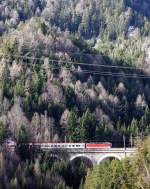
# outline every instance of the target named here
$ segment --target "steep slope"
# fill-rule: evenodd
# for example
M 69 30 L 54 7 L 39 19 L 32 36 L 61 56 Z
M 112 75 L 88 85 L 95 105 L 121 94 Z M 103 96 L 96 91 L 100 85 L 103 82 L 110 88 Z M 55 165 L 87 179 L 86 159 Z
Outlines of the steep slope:
M 125 134 L 128 136 L 132 133 L 135 137 L 140 131 L 145 134 L 149 134 L 149 107 L 150 99 L 149 95 L 150 87 L 149 76 L 146 76 L 144 71 L 136 69 L 133 67 L 120 67 L 118 60 L 114 61 L 108 57 L 93 50 L 84 42 L 70 36 L 68 32 L 59 32 L 54 28 L 48 27 L 38 19 L 32 19 L 27 22 L 19 26 L 17 30 L 4 37 L 3 38 L 2 48 L 0 49 L 1 55 L 1 115 L 0 119 L 4 128 L 7 130 L 8 136 L 12 136 L 17 139 L 19 130 L 25 129 L 28 134 L 29 139 L 36 140 L 64 140 L 65 136 L 73 141 L 95 141 L 108 140 L 112 141 L 117 145 L 122 145 L 122 135 Z
M 33 0 L 29 1 L 24 0 L 22 1 L 15 0 L 13 2 L 9 0 L 2 0 L 0 6 L 0 15 L 1 23 L 0 28 L 1 34 L 5 31 L 10 31 L 15 28 L 22 21 L 24 21 L 34 16 L 38 16 L 45 20 L 47 24 L 59 27 L 62 30 L 67 30 L 83 37 L 86 39 L 88 39 L 99 36 L 105 37 L 109 37 L 111 39 L 115 39 L 121 35 L 126 35 L 130 26 L 136 27 L 140 29 L 142 35 L 147 35 L 149 31 L 147 27 L 149 27 L 148 20 L 143 16 L 149 17 L 149 1 L 147 0 L 142 1 L 132 0 L 123 0 L 119 1 L 109 0 L 108 1 L 102 0 L 96 0 L 92 1 L 88 0 L 73 0 L 69 1 L 63 0 L 55 0 L 57 1 L 49 0 L 37 1 Z
M 148 63 L 150 58 L 149 57 L 150 52 L 149 48 L 150 42 L 149 38 L 150 34 L 149 11 L 149 1 L 125 0 L 118 1 L 110 0 L 107 1 L 103 0 L 96 0 L 92 1 L 88 0 L 74 0 L 68 1 L 64 0 L 60 0 L 52 1 L 54 0 L 33 1 L 35 0 L 27 1 L 26 0 L 20 1 L 16 0 L 12 2 L 8 0 L 6 1 L 1 1 L 0 8 L 0 34 L 8 33 L 15 30 L 18 25 L 27 20 L 33 17 L 38 17 L 46 25 L 44 29 L 46 30 L 46 27 L 54 27 L 58 30 L 62 31 L 66 31 L 73 35 L 80 37 L 86 40 L 91 45 L 96 47 L 99 51 L 104 53 L 113 58 L 118 59 L 122 59 L 128 63 L 126 64 L 135 64 L 139 66 L 143 66 L 144 62 Z M 146 65 L 146 71 L 150 67 Z

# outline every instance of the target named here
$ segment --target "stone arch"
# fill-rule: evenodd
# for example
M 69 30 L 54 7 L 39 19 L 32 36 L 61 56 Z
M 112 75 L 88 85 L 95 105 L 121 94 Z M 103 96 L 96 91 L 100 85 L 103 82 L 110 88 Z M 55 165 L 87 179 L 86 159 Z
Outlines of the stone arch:
M 120 155 L 116 154 L 107 154 L 103 156 L 98 160 L 98 164 L 99 164 L 104 161 L 110 158 L 115 158 L 113 159 L 121 160 L 122 159 Z
M 91 158 L 83 154 L 80 154 L 73 156 L 70 158 L 70 162 L 72 162 L 78 158 L 82 158 L 88 160 L 91 164 L 93 167 L 95 165 L 95 161 Z

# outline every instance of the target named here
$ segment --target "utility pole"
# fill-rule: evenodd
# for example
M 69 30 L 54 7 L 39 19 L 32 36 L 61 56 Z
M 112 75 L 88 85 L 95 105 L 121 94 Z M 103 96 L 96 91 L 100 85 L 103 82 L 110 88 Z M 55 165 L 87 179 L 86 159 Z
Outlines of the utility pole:
M 54 133 L 53 128 L 53 124 L 52 126 L 52 143 L 53 141 Z
M 124 154 L 126 157 L 126 140 L 125 135 L 123 135 L 123 139 L 124 147 Z
M 131 140 L 130 138 L 131 142 L 131 149 L 133 146 L 133 138 L 131 133 Z
M 53 141 L 53 134 L 54 136 L 53 131 L 53 123 L 51 123 L 50 126 L 50 139 L 52 143 Z
M 51 122 L 49 117 L 48 119 L 48 123 L 49 135 L 49 141 L 51 141 Z

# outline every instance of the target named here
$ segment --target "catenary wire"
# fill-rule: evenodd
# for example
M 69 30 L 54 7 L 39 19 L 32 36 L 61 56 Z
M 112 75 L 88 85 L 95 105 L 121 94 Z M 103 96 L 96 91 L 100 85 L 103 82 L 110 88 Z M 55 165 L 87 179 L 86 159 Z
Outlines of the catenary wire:
M 137 70 L 143 71 L 145 69 L 141 68 L 137 68 L 126 66 L 109 65 L 99 64 L 93 64 L 82 62 L 67 61 L 65 60 L 66 61 L 62 60 L 52 59 L 48 58 L 49 61 L 54 62 L 58 62 L 70 64 L 79 65 L 87 66 L 96 67 L 112 68 L 122 69 Z M 11 57 L 18 58 L 22 58 L 28 60 L 41 60 L 41 61 L 45 59 L 46 58 L 48 57 L 42 57 L 40 58 L 36 57 L 24 56 L 18 55 L 20 56 L 16 55 L 14 55 Z M 4 56 L 3 55 L 8 58 L 11 56 L 7 55 L 6 56 L 2 53 L 0 53 L 0 56 Z
M 92 74 L 95 75 L 107 76 L 118 77 L 130 78 L 143 79 L 149 79 L 150 77 L 150 75 L 146 75 L 132 74 L 117 73 L 109 72 L 102 72 L 98 71 L 86 70 L 76 71 L 78 70 L 72 70 L 69 68 L 65 68 L 76 73 Z M 43 58 L 34 58 L 32 57 L 18 56 L 22 58 L 33 59 L 31 60 L 38 59 L 43 60 Z M 58 65 L 56 69 L 56 67 L 51 69 L 56 70 L 57 70 L 61 68 L 61 65 L 59 68 Z M 68 61 L 62 61 L 60 62 L 68 63 Z M 76 64 L 81 64 L 79 63 L 78 63 L 70 62 Z M 105 67 L 105 66 L 109 66 L 107 65 L 101 65 Z M 53 61 L 59 61 L 57 60 L 50 60 Z M 83 64 L 85 65 L 84 62 Z M 112 69 L 112 66 L 111 67 Z
M 133 74 L 131 74 L 118 73 L 108 72 L 102 72 L 98 71 L 86 70 L 80 70 L 82 71 L 78 70 L 75 70 L 71 68 L 65 68 L 66 70 L 71 71 L 75 73 L 82 74 L 89 74 L 98 75 L 105 76 L 120 77 L 129 78 L 144 79 L 150 79 L 150 75 Z M 58 67 L 51 67 L 52 70 L 55 71 L 53 70 L 58 70 L 62 68 L 61 66 L 56 66 Z

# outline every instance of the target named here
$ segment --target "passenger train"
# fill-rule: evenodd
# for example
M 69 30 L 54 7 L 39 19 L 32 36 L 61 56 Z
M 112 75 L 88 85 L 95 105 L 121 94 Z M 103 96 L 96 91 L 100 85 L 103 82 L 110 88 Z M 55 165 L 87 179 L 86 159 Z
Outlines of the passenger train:
M 108 142 L 98 143 L 73 143 L 69 142 L 71 143 L 65 143 L 51 142 L 39 141 L 37 142 L 33 141 L 35 142 L 30 142 L 24 143 L 28 145 L 29 145 L 30 149 L 31 147 L 45 150 L 48 149 L 56 149 L 54 148 L 61 149 L 96 149 L 111 148 L 112 146 L 112 144 Z M 6 143 L 7 148 L 10 149 L 15 149 L 17 145 L 16 142 L 15 142 L 11 140 L 7 140 Z

